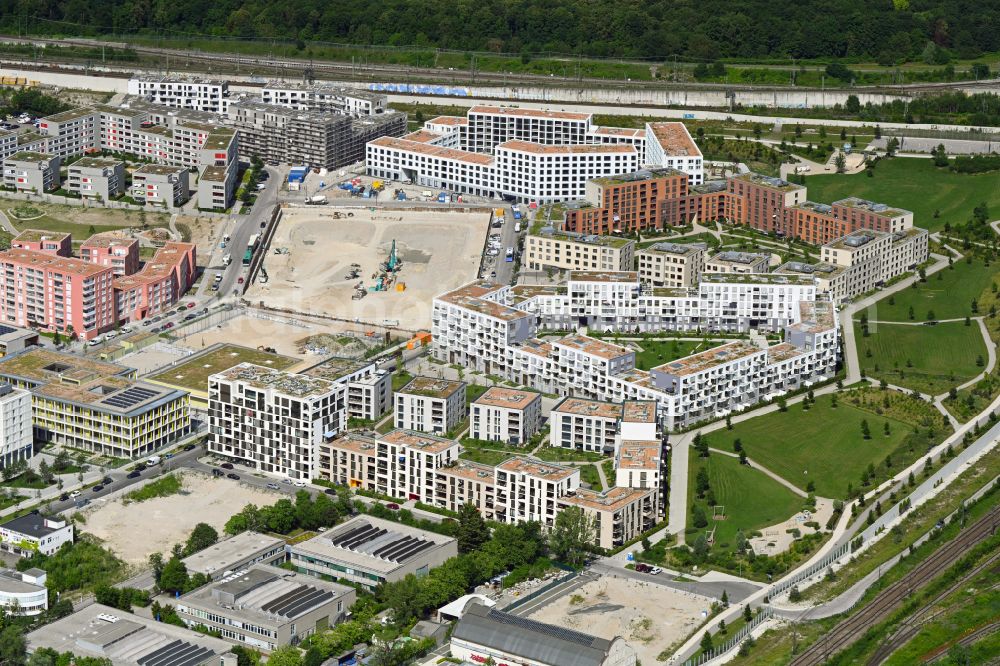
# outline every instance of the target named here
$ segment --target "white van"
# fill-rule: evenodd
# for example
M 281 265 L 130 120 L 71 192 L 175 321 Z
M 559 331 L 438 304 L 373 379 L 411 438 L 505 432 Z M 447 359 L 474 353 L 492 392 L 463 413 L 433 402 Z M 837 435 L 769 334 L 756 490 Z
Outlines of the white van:
M 161 460 L 161 456 L 155 455 L 149 458 L 146 462 L 147 466 L 154 466 L 159 464 Z

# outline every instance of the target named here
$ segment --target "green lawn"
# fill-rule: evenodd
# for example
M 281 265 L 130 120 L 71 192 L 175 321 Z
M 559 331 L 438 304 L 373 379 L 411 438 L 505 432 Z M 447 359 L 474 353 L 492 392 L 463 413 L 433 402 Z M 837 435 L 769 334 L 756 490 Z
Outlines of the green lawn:
M 934 231 L 941 230 L 946 222 L 953 225 L 967 221 L 976 205 L 985 201 L 992 211 L 1000 209 L 1000 190 L 997 173 L 969 174 L 958 174 L 934 167 L 931 160 L 916 158 L 896 158 L 880 161 L 872 178 L 862 173 L 853 175 L 831 174 L 808 176 L 806 182 L 809 200 L 826 203 L 850 196 L 856 196 L 914 211 L 914 225 Z M 935 210 L 940 212 L 939 218 L 934 218 Z
M 196 391 L 207 391 L 207 382 L 210 375 L 223 372 L 242 363 L 250 363 L 279 370 L 284 370 L 299 362 L 296 358 L 267 352 L 234 344 L 224 344 L 216 349 L 192 357 L 180 364 L 171 367 L 149 378 L 154 381 Z
M 560 447 L 546 446 L 539 450 L 534 455 L 541 460 L 551 462 L 599 462 L 605 457 L 598 453 L 587 451 L 582 451 Z
M 816 404 L 805 412 L 800 404 L 791 405 L 786 412 L 774 412 L 735 424 L 732 431 L 717 431 L 707 435 L 711 447 L 729 451 L 735 439 L 740 439 L 748 457 L 805 491 L 810 480 L 814 483 L 818 497 L 845 498 L 848 484 L 859 487 L 862 474 L 869 464 L 879 465 L 889 453 L 902 460 L 904 453 L 896 453 L 912 431 L 911 426 L 895 419 L 877 415 L 846 404 L 842 398 L 834 409 L 830 395 L 816 397 Z M 860 423 L 867 419 L 872 438 L 866 441 L 862 435 Z M 884 436 L 884 425 L 887 421 L 890 425 L 890 436 Z
M 636 367 L 641 370 L 648 370 L 657 366 L 694 353 L 698 351 L 702 351 L 723 342 L 710 341 L 706 342 L 698 341 L 659 339 L 644 339 L 636 343 L 643 351 L 636 351 Z
M 600 479 L 600 475 L 595 464 L 581 465 L 579 469 L 582 483 L 588 484 L 592 490 L 600 492 L 604 489 Z
M 873 308 L 865 311 L 870 320 L 910 321 L 909 310 L 913 309 L 914 321 L 924 321 L 931 310 L 935 319 L 954 319 L 972 315 L 971 304 L 974 299 L 979 300 L 983 291 L 989 288 L 996 275 L 996 268 L 992 266 L 986 267 L 982 261 L 974 259 L 971 263 L 960 261 L 950 267 L 928 277 L 926 282 L 917 282 L 917 288 L 907 288 L 879 300 Z M 979 314 L 986 314 L 980 307 Z
M 746 533 L 783 521 L 802 508 L 803 499 L 761 472 L 739 464 L 738 459 L 728 456 L 714 454 L 706 459 L 692 457 L 689 469 L 688 506 L 692 507 L 697 501 L 704 509 L 709 522 L 708 529 L 716 527 L 715 540 L 716 544 L 733 543 L 737 531 L 742 530 Z M 710 486 L 714 493 L 717 504 L 725 506 L 726 520 L 713 521 L 713 508 L 707 506 L 705 501 L 695 499 L 695 477 L 700 467 L 705 467 L 708 471 Z M 690 509 L 688 515 L 688 527 L 693 527 Z M 696 536 L 688 536 L 687 542 L 692 544 Z
M 871 325 L 869 337 L 863 337 L 860 326 L 855 323 L 855 332 L 860 366 L 868 376 L 884 379 L 888 382 L 933 395 L 941 394 L 982 372 L 983 368 L 977 366 L 977 358 L 987 359 L 987 351 L 978 325 L 965 326 L 963 322 L 950 322 L 930 326 L 922 325 L 916 326 L 885 324 Z
M 496 466 L 511 456 L 511 453 L 489 449 L 467 449 L 461 453 L 459 458 L 491 466 Z

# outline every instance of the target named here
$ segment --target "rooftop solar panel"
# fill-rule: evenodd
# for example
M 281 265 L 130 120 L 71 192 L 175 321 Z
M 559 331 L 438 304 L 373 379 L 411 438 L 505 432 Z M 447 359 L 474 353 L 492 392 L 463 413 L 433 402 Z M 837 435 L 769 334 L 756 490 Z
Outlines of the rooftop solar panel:
M 281 615 L 290 618 L 296 617 L 305 611 L 326 602 L 334 596 L 332 592 L 315 589 L 312 589 L 312 593 L 296 602 L 276 612 Z
M 403 562 L 413 557 L 417 554 L 433 545 L 431 541 L 421 540 L 416 543 L 410 545 L 404 549 L 391 555 L 392 559 L 397 562 Z
M 354 528 L 342 534 L 333 536 L 331 539 L 332 545 L 338 545 L 342 542 L 356 535 L 365 530 L 369 529 L 369 525 L 366 524 L 362 526 Z
M 370 554 L 375 557 L 386 557 L 386 554 L 394 551 L 404 545 L 416 539 L 411 536 L 406 536 L 394 540 L 375 550 Z
M 376 529 L 368 533 L 360 535 L 349 542 L 342 544 L 343 547 L 353 550 L 362 545 L 368 543 L 389 533 L 387 529 Z
M 164 655 L 176 649 L 184 643 L 180 640 L 175 640 L 152 652 L 137 659 L 140 666 L 147 666 L 154 663 Z
M 101 403 L 120 408 L 127 409 L 158 395 L 157 391 L 137 386 L 132 386 L 121 392 L 104 399 Z

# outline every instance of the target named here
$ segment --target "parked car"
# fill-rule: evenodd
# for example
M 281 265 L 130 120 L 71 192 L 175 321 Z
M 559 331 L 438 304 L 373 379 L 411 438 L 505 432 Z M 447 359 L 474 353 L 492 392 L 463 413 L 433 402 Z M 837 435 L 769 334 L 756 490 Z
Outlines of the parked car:
M 228 479 L 236 480 L 240 480 L 240 476 L 234 473 L 230 473 L 226 475 Z
M 102 483 L 106 485 L 111 485 L 109 484 L 113 483 L 113 479 L 109 476 L 105 476 L 102 480 L 101 484 Z
M 288 485 L 292 484 L 292 480 L 289 478 L 285 478 L 280 481 L 284 484 Z
M 186 444 L 183 448 L 184 451 L 188 451 L 192 450 L 196 448 L 196 444 L 192 443 Z
M 300 479 L 294 481 L 294 486 L 297 487 L 305 487 L 306 485 L 305 481 L 304 481 Z
M 230 469 L 230 470 L 234 469 L 234 465 L 231 463 L 226 462 L 228 463 L 223 463 L 219 466 L 224 469 Z
M 218 477 L 220 477 L 224 476 L 224 472 L 222 470 L 218 469 L 213 469 L 212 472 L 213 476 Z
M 237 281 L 239 285 L 244 283 L 244 277 L 240 276 Z
M 661 568 L 657 566 L 652 566 L 649 572 L 652 575 L 657 575 L 663 572 Z
M 194 319 L 198 316 L 194 314 L 188 314 L 182 319 L 185 321 L 189 321 Z
M 189 309 L 191 309 L 195 307 L 196 305 L 196 303 L 194 302 L 190 302 L 186 304 L 186 308 Z
M 70 493 L 70 497 L 73 498 L 79 497 L 81 495 L 81 491 L 77 490 L 75 490 Z
M 395 503 L 388 503 L 387 502 L 386 507 L 391 510 L 396 511 L 400 509 L 399 505 Z
M 333 496 L 336 496 L 336 492 L 337 491 L 332 488 L 328 488 L 324 490 L 325 494 Z
M 68 500 L 70 496 L 69 494 L 64 492 L 59 496 L 60 501 L 66 501 Z
M 267 489 L 276 490 L 280 489 L 278 484 L 273 482 L 270 482 L 266 484 Z
M 99 484 L 97 485 L 96 485 L 92 488 L 93 492 L 98 492 L 103 490 L 104 486 Z
M 166 331 L 166 329 L 170 329 L 174 327 L 174 323 L 172 322 L 167 322 L 163 327 Z
M 635 564 L 635 571 L 643 573 L 648 573 L 652 571 L 652 566 L 644 563 L 639 562 Z
M 139 471 L 133 471 L 128 474 L 126 478 L 132 479 L 135 478 L 139 478 L 141 475 Z

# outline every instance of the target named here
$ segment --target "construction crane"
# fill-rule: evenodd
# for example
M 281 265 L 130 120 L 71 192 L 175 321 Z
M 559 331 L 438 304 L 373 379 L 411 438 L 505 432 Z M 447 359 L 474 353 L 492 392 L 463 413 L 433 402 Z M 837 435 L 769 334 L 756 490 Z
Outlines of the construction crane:
M 400 262 L 399 262 L 396 250 L 396 242 L 393 238 L 391 249 L 389 256 L 388 265 L 388 271 L 395 271 L 397 268 Z

